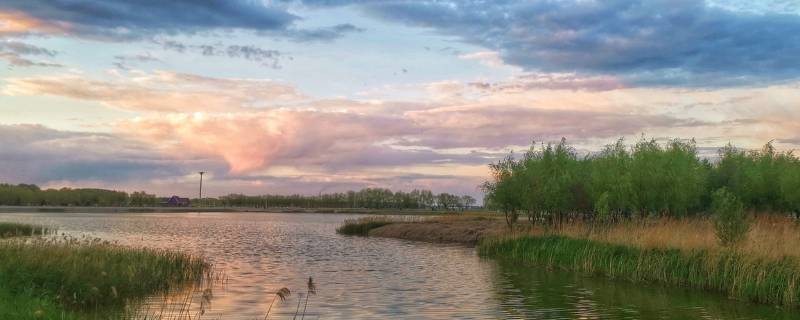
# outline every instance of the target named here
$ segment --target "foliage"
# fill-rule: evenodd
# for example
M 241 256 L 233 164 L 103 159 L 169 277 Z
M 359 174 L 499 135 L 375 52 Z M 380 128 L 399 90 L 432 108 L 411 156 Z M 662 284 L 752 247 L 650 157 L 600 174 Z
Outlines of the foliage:
M 726 188 L 721 188 L 712 194 L 712 211 L 714 215 L 714 221 L 715 233 L 721 245 L 726 246 L 732 246 L 744 240 L 750 228 L 750 221 L 748 220 L 743 208 L 743 204 L 732 193 L 728 192 Z
M 52 189 L 41 190 L 38 186 L 30 184 L 20 184 L 16 185 L 6 184 L 0 184 L 0 205 L 23 206 L 153 206 L 158 205 L 158 201 L 155 195 L 148 194 L 144 192 L 134 192 L 129 196 L 126 192 L 102 189 L 82 188 L 74 189 L 70 188 Z
M 429 190 L 395 191 L 379 188 L 366 188 L 361 190 L 338 193 L 321 193 L 315 196 L 297 195 L 269 195 L 251 196 L 240 194 L 229 194 L 218 199 L 206 198 L 202 199 L 203 206 L 245 207 L 256 208 L 276 207 L 333 208 L 403 209 L 423 209 L 462 210 L 474 206 L 478 202 L 470 195 L 457 195 L 446 193 L 435 194 Z M 42 190 L 37 185 L 25 184 L 13 185 L 0 183 L 0 205 L 23 206 L 114 206 L 153 207 L 162 205 L 156 195 L 138 191 L 129 194 L 125 192 L 100 189 L 75 189 L 67 188 Z M 191 203 L 198 203 L 201 199 L 193 199 Z
M 744 151 L 728 146 L 720 150 L 720 160 L 715 163 L 700 158 L 694 140 L 670 140 L 665 143 L 643 139 L 628 148 L 621 139 L 607 146 L 601 152 L 580 158 L 563 138 L 558 144 L 535 145 L 519 160 L 511 154 L 498 162 L 490 164 L 491 180 L 484 183 L 482 187 L 486 194 L 485 204 L 504 213 L 510 226 L 519 212 L 526 212 L 531 223 L 542 222 L 560 225 L 565 219 L 604 220 L 616 221 L 636 215 L 641 216 L 682 217 L 707 213 L 711 206 L 712 191 L 724 187 L 744 202 L 745 208 L 800 213 L 800 160 L 790 152 L 777 152 L 769 142 L 761 151 Z
M 435 194 L 429 190 L 395 191 L 379 188 L 366 188 L 358 191 L 351 191 L 340 193 L 321 193 L 315 196 L 297 195 L 269 195 L 249 196 L 241 194 L 232 194 L 218 198 L 216 205 L 230 207 L 252 207 L 257 208 L 280 207 L 327 208 L 358 208 L 381 209 L 416 209 L 437 208 L 446 210 L 461 209 L 475 205 L 476 201 L 473 197 L 467 195 L 461 196 L 445 193 Z

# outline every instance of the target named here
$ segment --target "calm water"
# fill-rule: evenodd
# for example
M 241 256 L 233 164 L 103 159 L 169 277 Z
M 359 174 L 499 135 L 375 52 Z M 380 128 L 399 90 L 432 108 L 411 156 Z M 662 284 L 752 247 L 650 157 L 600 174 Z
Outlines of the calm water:
M 320 214 L 204 213 L 191 214 L 0 214 L 0 221 L 31 222 L 57 226 L 59 231 L 77 235 L 85 234 L 126 244 L 180 250 L 204 255 L 225 270 L 228 280 L 224 286 L 217 285 L 204 319 L 262 319 L 275 290 L 287 286 L 295 293 L 285 302 L 275 303 L 269 319 L 291 318 L 297 306 L 299 292 L 304 292 L 308 277 L 313 276 L 318 293 L 310 298 L 307 319 L 439 319 L 446 318 L 469 319 L 798 319 L 800 315 L 784 310 L 729 300 L 716 295 L 664 287 L 639 285 L 580 276 L 571 273 L 519 266 L 512 263 L 479 258 L 474 249 L 456 245 L 441 245 L 389 239 L 338 236 L 334 230 L 348 215 Z M 153 297 L 151 307 L 161 302 L 161 297 Z

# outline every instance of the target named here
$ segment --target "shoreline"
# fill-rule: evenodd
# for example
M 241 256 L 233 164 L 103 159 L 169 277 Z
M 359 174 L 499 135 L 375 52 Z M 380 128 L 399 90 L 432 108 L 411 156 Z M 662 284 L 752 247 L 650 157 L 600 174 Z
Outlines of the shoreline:
M 681 246 L 662 242 L 656 246 L 652 245 L 637 232 L 649 232 L 656 228 L 669 231 L 668 237 L 681 238 L 683 234 L 677 228 L 683 223 L 690 228 L 695 228 L 703 220 L 668 221 L 648 226 L 638 222 L 619 228 L 630 233 L 629 238 L 640 243 L 616 240 L 611 236 L 615 231 L 597 231 L 597 234 L 609 233 L 604 237 L 568 230 L 538 232 L 524 229 L 511 232 L 500 218 L 463 217 L 438 217 L 425 221 L 409 221 L 388 222 L 370 229 L 361 235 L 438 243 L 454 243 L 477 247 L 479 255 L 502 260 L 514 261 L 526 265 L 561 269 L 609 279 L 616 279 L 634 283 L 652 283 L 725 295 L 734 299 L 789 308 L 797 308 L 800 304 L 800 260 L 796 253 L 764 254 L 741 248 L 735 250 L 711 245 L 704 247 Z M 769 229 L 775 227 L 775 221 L 767 220 L 765 224 Z M 765 241 L 754 236 L 752 242 Z M 366 224 L 366 220 L 349 222 Z
M 476 217 L 472 219 L 464 219 L 436 220 L 421 222 L 400 222 L 392 223 L 369 230 L 368 236 L 409 240 L 426 242 L 443 243 L 456 243 L 471 246 L 477 246 L 482 240 L 491 238 L 501 235 L 505 226 L 503 222 L 492 219 L 485 219 Z
M 56 206 L 0 206 L 0 213 L 186 213 L 209 212 L 241 212 L 264 213 L 306 213 L 329 214 L 353 214 L 376 215 L 442 215 L 456 213 L 462 213 L 462 211 L 450 211 L 419 209 L 376 209 L 354 208 L 282 208 L 278 207 L 274 208 L 223 207 L 112 207 Z

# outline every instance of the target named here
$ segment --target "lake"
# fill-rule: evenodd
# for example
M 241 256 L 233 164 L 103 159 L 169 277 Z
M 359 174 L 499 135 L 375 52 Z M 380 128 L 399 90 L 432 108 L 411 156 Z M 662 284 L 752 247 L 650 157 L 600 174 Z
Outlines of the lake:
M 213 295 L 202 319 L 262 319 L 277 289 L 287 286 L 294 293 L 284 302 L 275 302 L 269 319 L 292 319 L 300 300 L 302 311 L 308 277 L 313 277 L 318 294 L 310 296 L 305 318 L 312 319 L 576 319 L 796 319 L 798 314 L 788 310 L 731 300 L 720 295 L 654 285 L 636 284 L 583 276 L 559 270 L 549 270 L 478 257 L 474 248 L 458 245 L 433 244 L 392 239 L 340 236 L 334 229 L 346 219 L 359 216 L 336 214 L 225 213 L 145 213 L 139 214 L 1 213 L 0 220 L 44 224 L 58 227 L 59 231 L 76 236 L 87 235 L 127 245 L 169 249 L 204 255 L 225 273 L 226 282 L 212 286 Z M 164 306 L 163 297 L 153 297 L 142 307 L 145 313 Z M 166 309 L 165 318 L 181 318 L 183 311 Z M 197 292 L 189 298 L 197 302 L 201 293 Z

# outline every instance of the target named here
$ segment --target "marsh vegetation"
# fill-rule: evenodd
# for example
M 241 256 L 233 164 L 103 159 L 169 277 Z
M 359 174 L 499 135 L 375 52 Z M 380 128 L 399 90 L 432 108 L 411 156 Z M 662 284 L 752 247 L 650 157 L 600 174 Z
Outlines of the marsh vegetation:
M 15 237 L 22 236 L 27 236 L 44 235 L 55 231 L 54 229 L 41 225 L 37 225 L 18 223 L 0 222 L 0 239 L 5 238 Z
M 151 295 L 172 292 L 207 280 L 213 275 L 212 266 L 201 257 L 164 250 L 126 247 L 94 238 L 77 238 L 56 235 L 49 237 L 35 237 L 11 238 L 0 241 L 0 319 L 81 319 L 92 318 L 105 319 L 125 316 L 126 308 Z M 25 229 L 25 225 L 19 225 L 18 229 Z M 38 227 L 29 230 L 43 230 Z
M 486 203 L 502 213 L 509 231 L 480 244 L 480 252 L 486 255 L 639 282 L 653 282 L 716 291 L 738 299 L 793 307 L 800 304 L 800 250 L 800 228 L 795 218 L 800 212 L 800 161 L 792 152 L 777 152 L 770 142 L 758 151 L 741 150 L 729 145 L 719 150 L 718 159 L 712 161 L 700 157 L 694 142 L 675 139 L 662 145 L 654 140 L 642 140 L 629 147 L 620 140 L 606 147 L 602 152 L 581 157 L 563 139 L 559 144 L 534 145 L 518 160 L 512 154 L 491 166 L 492 180 L 485 183 Z M 526 217 L 528 223 L 518 225 L 519 217 Z

